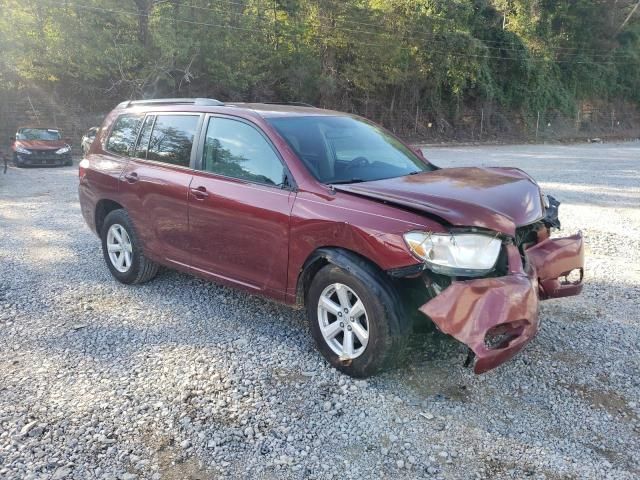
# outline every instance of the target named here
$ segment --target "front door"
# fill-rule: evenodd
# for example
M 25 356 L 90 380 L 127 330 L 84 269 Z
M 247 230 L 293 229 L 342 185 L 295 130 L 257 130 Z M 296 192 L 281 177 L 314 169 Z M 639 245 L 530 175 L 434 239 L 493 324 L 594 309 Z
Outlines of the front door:
M 271 143 L 257 126 L 241 120 L 222 116 L 210 116 L 206 122 L 206 133 L 200 143 L 198 169 L 194 172 L 189 195 L 189 215 L 192 267 L 207 276 L 284 298 L 287 280 L 289 220 L 295 194 L 285 184 L 285 167 Z

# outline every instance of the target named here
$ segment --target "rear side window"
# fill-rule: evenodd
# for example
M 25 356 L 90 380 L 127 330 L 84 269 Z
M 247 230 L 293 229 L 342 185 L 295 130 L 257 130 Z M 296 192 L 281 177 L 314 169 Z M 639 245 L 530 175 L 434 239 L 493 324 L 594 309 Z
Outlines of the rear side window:
M 284 169 L 280 160 L 269 143 L 257 129 L 243 122 L 224 118 L 211 118 L 208 123 L 204 149 L 203 170 L 230 177 L 271 185 L 282 185 L 284 177 Z
M 106 150 L 124 156 L 128 156 L 131 148 L 136 139 L 139 127 L 143 117 L 142 115 L 130 115 L 129 114 L 119 116 L 116 121 L 106 142 Z
M 199 119 L 199 115 L 158 115 L 155 120 L 148 143 L 146 159 L 185 167 L 189 167 L 193 140 Z M 144 138 L 141 138 L 140 146 L 144 149 Z M 137 150 L 136 155 L 142 157 L 141 152 Z
M 155 119 L 155 115 L 148 115 L 145 119 L 138 140 L 138 142 L 134 151 L 133 156 L 138 158 L 147 159 L 147 151 L 151 135 L 151 131 L 153 127 Z

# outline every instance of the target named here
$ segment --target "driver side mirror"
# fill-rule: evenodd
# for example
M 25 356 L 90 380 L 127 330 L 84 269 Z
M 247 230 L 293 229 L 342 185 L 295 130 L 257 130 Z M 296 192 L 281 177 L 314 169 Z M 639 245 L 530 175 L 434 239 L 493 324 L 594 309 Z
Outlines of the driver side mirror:
M 426 160 L 426 158 L 423 153 L 421 148 L 412 146 L 411 149 L 418 157 L 424 160 Z
M 10 137 L 10 142 L 14 142 L 15 141 L 15 137 Z

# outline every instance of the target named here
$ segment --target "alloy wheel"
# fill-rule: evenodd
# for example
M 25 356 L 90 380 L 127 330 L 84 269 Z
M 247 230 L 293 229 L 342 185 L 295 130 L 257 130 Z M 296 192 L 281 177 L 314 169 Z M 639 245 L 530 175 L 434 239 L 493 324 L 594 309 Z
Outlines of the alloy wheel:
M 367 346 L 369 338 L 369 322 L 364 305 L 360 299 L 352 289 L 346 285 L 339 283 L 335 283 L 326 287 L 321 294 L 318 303 L 318 321 L 323 338 L 332 351 L 342 359 L 354 359 L 363 354 Z
M 107 235 L 107 239 L 106 243 L 109 258 L 115 269 L 122 273 L 126 273 L 130 268 L 132 263 L 132 245 L 130 237 L 125 228 L 119 224 L 114 224 L 110 226 Z

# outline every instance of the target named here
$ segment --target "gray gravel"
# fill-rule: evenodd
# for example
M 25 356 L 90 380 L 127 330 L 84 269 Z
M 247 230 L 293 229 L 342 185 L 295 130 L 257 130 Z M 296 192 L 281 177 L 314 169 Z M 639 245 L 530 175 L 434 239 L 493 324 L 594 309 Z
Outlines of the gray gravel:
M 539 146 L 430 149 L 426 154 L 440 165 L 501 164 L 522 167 L 539 179 L 545 190 L 562 200 L 561 216 L 567 233 L 582 228 L 588 243 L 587 284 L 582 297 L 546 302 L 542 309 L 543 330 L 519 357 L 495 371 L 480 377 L 463 368 L 464 349 L 453 341 L 428 329 L 415 336 L 413 364 L 366 381 L 355 381 L 329 368 L 313 347 L 301 312 L 171 271 L 163 271 L 153 283 L 127 288 L 113 281 L 103 263 L 98 241 L 83 224 L 76 195 L 77 168 L 22 170 L 12 168 L 0 178 L 0 479 L 58 479 L 361 478 L 567 478 L 628 479 L 640 477 L 640 325 L 637 311 L 640 294 L 640 143 L 617 145 Z

